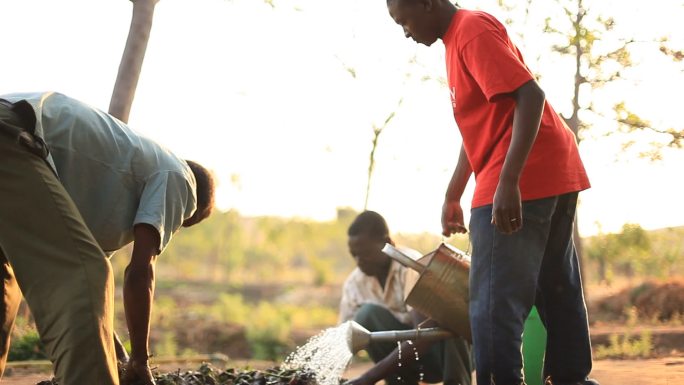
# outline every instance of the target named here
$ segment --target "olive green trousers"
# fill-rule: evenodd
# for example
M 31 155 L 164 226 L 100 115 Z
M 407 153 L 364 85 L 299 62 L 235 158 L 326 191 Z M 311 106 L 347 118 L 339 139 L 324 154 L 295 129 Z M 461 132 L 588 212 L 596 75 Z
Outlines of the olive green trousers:
M 41 340 L 45 346 L 48 357 L 53 362 L 55 377 L 60 385 L 115 385 L 119 384 L 113 341 L 113 278 L 110 264 L 85 224 L 75 205 L 46 162 L 17 143 L 16 139 L 6 132 L 0 132 L 0 379 L 6 366 L 11 334 L 22 293 L 34 317 Z M 6 106 L 0 104 L 0 125 L 22 125 L 17 115 Z

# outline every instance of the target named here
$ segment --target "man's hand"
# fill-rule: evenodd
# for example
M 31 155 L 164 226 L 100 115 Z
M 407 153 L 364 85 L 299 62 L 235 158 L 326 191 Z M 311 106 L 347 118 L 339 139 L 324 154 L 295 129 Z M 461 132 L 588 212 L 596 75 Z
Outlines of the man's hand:
M 351 380 L 346 381 L 343 385 L 373 385 L 376 383 L 367 379 L 363 375 L 361 376 Z
M 131 358 L 126 366 L 120 381 L 121 385 L 156 385 L 148 361 L 140 362 Z
M 464 146 L 461 145 L 458 161 L 445 195 L 445 199 L 442 210 L 442 216 L 441 220 L 442 226 L 442 234 L 447 237 L 455 233 L 468 233 L 464 224 L 462 208 L 460 204 L 460 200 L 470 177 L 472 174 L 472 168 L 469 162 Z
M 493 203 L 492 214 L 492 222 L 500 232 L 507 234 L 511 234 L 521 229 L 523 225 L 521 196 L 518 183 L 510 183 L 500 182 L 496 190 Z
M 466 233 L 467 230 L 464 224 L 462 208 L 459 201 L 454 201 L 446 200 L 443 205 L 441 222 L 442 224 L 442 234 L 447 237 L 448 237 L 455 233 Z

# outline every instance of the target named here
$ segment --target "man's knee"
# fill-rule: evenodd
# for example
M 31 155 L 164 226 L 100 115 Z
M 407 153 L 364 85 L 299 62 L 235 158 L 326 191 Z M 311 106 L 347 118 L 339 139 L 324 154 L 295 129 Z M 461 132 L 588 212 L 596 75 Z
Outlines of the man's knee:
M 367 303 L 362 305 L 357 311 L 354 316 L 353 320 L 363 326 L 371 330 L 377 330 L 377 326 L 379 319 L 385 317 L 389 314 L 391 314 L 386 308 L 380 305 L 371 303 Z

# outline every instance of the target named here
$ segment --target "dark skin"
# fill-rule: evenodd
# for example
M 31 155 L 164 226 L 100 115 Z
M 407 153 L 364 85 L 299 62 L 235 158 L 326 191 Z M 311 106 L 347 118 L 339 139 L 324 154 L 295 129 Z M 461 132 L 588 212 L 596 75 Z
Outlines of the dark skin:
M 452 18 L 457 9 L 453 4 L 445 0 L 389 0 L 387 4 L 388 10 L 390 15 L 395 22 L 402 27 L 406 38 L 411 38 L 417 43 L 430 46 L 444 35 L 447 31 Z
M 516 104 L 512 126 L 512 139 L 499 178 L 493 201 L 492 222 L 500 233 L 512 234 L 523 227 L 522 206 L 519 183 L 523 168 L 537 135 L 545 102 L 544 92 L 533 79 L 513 91 L 500 97 L 515 99 Z M 388 5 L 389 14 L 403 29 L 405 36 L 421 44 L 429 46 L 444 36 L 457 9 L 453 4 L 445 0 L 389 0 Z M 443 236 L 450 236 L 455 233 L 467 233 L 460 201 L 467 182 L 473 172 L 463 148 L 461 148 L 458 162 L 447 189 L 441 219 Z
M 388 236 L 376 238 L 365 234 L 349 236 L 348 243 L 350 253 L 355 260 L 359 268 L 364 274 L 375 277 L 384 289 L 391 264 L 391 258 L 381 251 L 386 243 L 394 244 Z M 347 382 L 346 385 L 371 385 L 396 373 L 399 366 L 399 350 L 395 348 L 393 352 L 360 376 Z M 409 365 L 414 362 L 413 349 L 420 355 L 426 352 L 434 342 L 430 341 L 416 341 L 412 346 L 406 342 L 402 343 L 402 351 L 411 353 L 402 355 L 401 360 L 402 365 Z M 427 319 L 416 311 L 411 311 L 415 328 Z M 432 320 L 421 325 L 421 327 L 429 327 L 436 326 Z
M 121 385 L 137 383 L 144 385 L 155 385 L 154 379 L 149 366 L 149 347 L 148 343 L 151 313 L 155 284 L 155 265 L 160 243 L 159 234 L 155 228 L 146 224 L 139 224 L 134 227 L 134 245 L 130 263 L 125 270 L 123 294 L 124 294 L 124 306 L 131 344 L 131 355 L 126 365 L 125 375 L 121 379 Z
M 412 345 L 407 342 L 402 342 L 400 351 L 404 352 L 401 356 L 401 362 L 399 359 L 399 348 L 395 349 L 392 353 L 377 363 L 371 368 L 360 376 L 354 379 L 348 381 L 343 385 L 372 385 L 395 374 L 399 367 L 400 361 L 403 366 L 407 366 L 415 363 L 414 350 L 421 356 L 428 351 L 435 341 L 428 341 L 417 339 Z M 426 318 L 416 311 L 412 311 L 411 314 L 413 318 L 414 328 L 426 328 L 439 326 L 432 320 L 426 321 Z
M 121 379 L 121 385 L 156 385 L 149 364 L 149 339 L 151 314 L 155 285 L 155 269 L 156 259 L 159 253 L 160 236 L 158 232 L 153 226 L 146 224 L 136 224 L 134 228 L 134 245 L 131 260 L 125 270 L 123 291 L 124 297 L 124 307 L 131 345 L 131 355 L 128 357 L 121 343 L 115 334 L 115 342 L 117 353 L 117 357 L 125 366 L 125 373 Z M 203 218 L 194 215 L 183 222 L 183 227 L 189 227 L 200 222 Z
M 447 189 L 446 198 L 442 210 L 442 220 L 443 235 L 448 236 L 454 233 L 466 233 L 467 231 L 464 223 L 462 206 L 460 204 L 460 200 L 468 181 L 472 173 L 472 169 L 466 155 L 464 147 L 461 146 L 457 165 Z M 457 199 L 449 199 L 453 197 Z
M 381 251 L 386 243 L 394 244 L 389 237 L 375 238 L 366 234 L 360 234 L 348 237 L 348 243 L 349 251 L 361 271 L 365 274 L 376 278 L 379 282 L 380 286 L 384 288 L 391 263 L 391 258 Z

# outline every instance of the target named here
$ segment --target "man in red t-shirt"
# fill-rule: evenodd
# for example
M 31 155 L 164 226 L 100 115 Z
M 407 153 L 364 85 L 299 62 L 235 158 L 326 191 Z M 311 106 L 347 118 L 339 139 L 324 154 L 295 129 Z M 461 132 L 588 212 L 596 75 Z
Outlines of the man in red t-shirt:
M 575 137 L 551 106 L 501 23 L 487 13 L 460 9 L 447 0 L 386 0 L 390 16 L 403 28 L 405 36 L 428 47 L 439 38 L 445 43 L 448 81 L 455 119 L 463 139 L 458 162 L 446 193 L 442 216 L 443 235 L 466 232 L 460 200 L 471 174 L 475 174 L 476 185 L 471 207 L 470 231 L 473 248 L 470 278 L 470 314 L 478 384 L 517 385 L 523 383 L 521 345 L 524 322 L 533 305 L 537 307 L 549 333 L 543 373 L 548 385 L 597 384 L 588 378 L 592 365 L 590 341 L 578 261 L 572 240 L 572 229 L 578 193 L 590 186 L 579 155 Z

